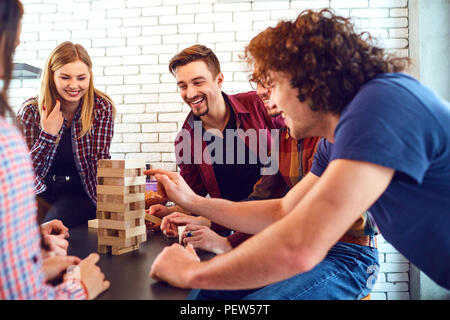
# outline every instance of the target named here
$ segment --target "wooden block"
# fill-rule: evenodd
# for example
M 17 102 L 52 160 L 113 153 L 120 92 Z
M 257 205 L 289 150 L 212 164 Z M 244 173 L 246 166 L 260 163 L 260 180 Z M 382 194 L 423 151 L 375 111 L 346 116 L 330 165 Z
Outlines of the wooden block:
M 152 222 L 156 224 L 161 223 L 162 221 L 162 219 L 153 215 L 152 215 L 147 212 L 145 212 L 145 220 L 148 221 Z
M 113 194 L 103 194 L 99 193 L 101 194 L 97 194 L 97 201 L 100 202 L 116 203 L 117 204 L 123 203 L 127 203 L 139 201 L 145 201 L 145 193 L 141 193 L 125 194 L 121 195 Z
M 178 226 L 179 244 L 180 243 L 181 245 L 182 241 L 182 235 L 186 227 L 185 225 L 183 226 Z
M 145 184 L 141 185 L 133 186 L 115 186 L 101 185 L 97 185 L 97 195 L 100 194 L 109 194 L 122 195 L 138 193 L 145 193 Z
M 97 211 L 97 218 L 100 219 L 106 219 L 117 220 L 122 221 L 135 219 L 140 218 L 145 218 L 145 210 L 143 209 L 137 209 L 139 210 L 135 210 L 126 212 L 107 212 Z
M 115 168 L 122 169 L 141 168 L 145 168 L 145 160 L 119 160 L 103 159 L 99 159 L 97 165 L 98 168 Z
M 110 252 L 111 251 L 111 247 L 110 246 L 102 245 L 98 245 L 98 253 L 105 254 Z
M 142 176 L 144 171 L 144 168 L 119 169 L 115 168 L 98 168 L 97 172 L 97 176 L 100 177 L 116 177 L 120 178 L 129 177 Z
M 140 209 L 145 209 L 145 201 L 136 201 L 138 202 L 126 203 L 117 203 L 101 202 L 97 202 L 97 211 L 116 212 L 125 212 L 132 211 Z
M 146 234 L 146 227 L 145 225 L 141 225 L 136 227 L 124 230 L 124 232 L 125 238 L 129 238 L 137 236 L 144 234 Z
M 129 238 L 127 239 L 123 239 L 116 237 L 99 236 L 98 240 L 98 244 L 100 245 L 104 245 L 120 247 L 127 247 L 138 244 L 139 243 L 144 241 L 139 241 L 138 237 Z
M 139 218 L 135 219 L 122 221 L 105 219 L 99 219 L 98 222 L 98 228 L 101 229 L 109 229 L 120 230 L 124 230 L 140 226 L 144 224 L 144 218 Z
M 112 177 L 97 177 L 97 181 L 98 185 L 119 186 L 130 186 L 143 185 L 145 186 L 146 181 L 146 177 L 144 174 L 143 176 L 127 177 L 122 178 Z
M 119 255 L 133 251 L 139 249 L 139 244 L 124 248 L 116 247 L 112 247 L 112 254 L 115 255 Z
M 98 219 L 91 219 L 93 220 L 88 220 L 88 228 L 98 228 Z

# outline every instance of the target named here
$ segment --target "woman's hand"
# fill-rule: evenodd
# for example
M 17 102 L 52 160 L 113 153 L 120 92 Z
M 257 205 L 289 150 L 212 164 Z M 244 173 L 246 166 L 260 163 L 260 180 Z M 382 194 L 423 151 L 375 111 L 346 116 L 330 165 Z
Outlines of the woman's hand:
M 42 130 L 54 136 L 57 136 L 61 128 L 64 121 L 64 117 L 61 110 L 60 109 L 60 102 L 61 101 L 57 100 L 55 106 L 49 115 L 48 112 L 45 106 L 43 106 L 43 113 L 41 119 L 41 126 Z

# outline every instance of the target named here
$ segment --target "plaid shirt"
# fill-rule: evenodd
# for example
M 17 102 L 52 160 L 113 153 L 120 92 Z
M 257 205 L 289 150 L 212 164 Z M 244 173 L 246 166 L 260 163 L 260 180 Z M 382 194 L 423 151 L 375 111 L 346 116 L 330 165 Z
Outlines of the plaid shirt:
M 11 299 L 86 299 L 86 294 L 80 282 L 65 282 L 55 287 L 46 284 L 45 276 L 42 270 L 42 262 L 39 227 L 37 223 L 37 209 L 33 187 L 33 172 L 28 150 L 18 129 L 6 122 L 4 118 L 0 117 L 0 300 Z
M 114 131 L 114 127 L 113 110 L 111 104 L 106 100 L 97 95 L 94 98 L 95 103 L 94 112 L 95 116 L 91 132 L 78 139 L 81 131 L 80 108 L 74 118 L 71 126 L 73 151 L 75 155 L 74 159 L 85 190 L 90 199 L 96 204 L 96 191 L 97 161 L 100 159 L 111 159 L 109 150 Z M 24 129 L 24 133 L 34 167 L 35 173 L 35 189 L 37 195 L 47 190 L 44 180 L 53 162 L 60 137 L 67 126 L 67 122 L 65 119 L 58 136 L 53 136 L 40 129 L 40 115 L 38 109 L 38 101 L 36 97 L 26 100 L 19 111 L 18 115 L 23 124 Z
M 298 141 L 290 136 L 286 128 L 282 128 L 280 133 L 279 154 L 279 170 L 277 174 L 273 175 L 265 175 L 255 184 L 253 193 L 249 197 L 250 200 L 256 200 L 278 198 L 282 197 L 292 188 L 311 170 L 315 154 L 321 137 L 306 138 Z M 365 211 L 347 232 L 346 235 L 355 236 L 378 235 L 379 231 L 373 220 L 368 215 Z M 252 235 L 236 232 L 227 238 L 232 247 L 235 247 Z

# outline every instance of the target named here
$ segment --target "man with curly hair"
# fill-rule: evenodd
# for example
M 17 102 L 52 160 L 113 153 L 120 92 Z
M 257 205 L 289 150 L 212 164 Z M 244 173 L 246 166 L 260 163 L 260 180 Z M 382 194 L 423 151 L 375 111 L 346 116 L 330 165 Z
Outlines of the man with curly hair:
M 441 286 L 450 289 L 450 170 L 450 105 L 415 79 L 402 73 L 409 61 L 405 58 L 396 58 L 385 54 L 384 50 L 371 44 L 370 36 L 356 33 L 349 20 L 335 15 L 328 10 L 302 12 L 295 21 L 281 21 L 276 27 L 267 29 L 252 39 L 246 49 L 246 59 L 253 68 L 253 78 L 262 79 L 272 90 L 271 103 L 281 109 L 292 136 L 298 139 L 311 136 L 322 136 L 311 172 L 282 199 L 235 203 L 219 199 L 206 199 L 199 197 L 189 189 L 179 175 L 161 171 L 155 176 L 164 186 L 169 198 L 187 208 L 195 208 L 200 215 L 239 231 L 257 234 L 232 251 L 201 263 L 192 251 L 176 245 L 165 249 L 155 261 L 151 270 L 151 276 L 181 287 L 236 290 L 259 287 L 278 282 L 312 270 L 326 258 L 328 253 L 362 211 L 369 211 L 383 235 L 397 250 Z

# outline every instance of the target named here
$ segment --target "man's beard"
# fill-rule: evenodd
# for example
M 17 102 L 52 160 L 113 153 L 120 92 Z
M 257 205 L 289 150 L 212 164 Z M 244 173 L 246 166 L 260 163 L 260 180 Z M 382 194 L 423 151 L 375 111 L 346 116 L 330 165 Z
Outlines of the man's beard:
M 198 96 L 188 100 L 185 99 L 185 102 L 190 106 L 192 111 L 194 115 L 194 116 L 199 117 L 203 116 L 207 114 L 208 114 L 209 110 L 208 101 L 207 103 L 206 96 L 203 96 L 202 100 L 203 99 L 204 101 L 206 106 L 206 110 L 202 112 L 197 111 L 197 108 L 191 106 L 191 102 L 195 101 L 199 99 L 199 97 Z

